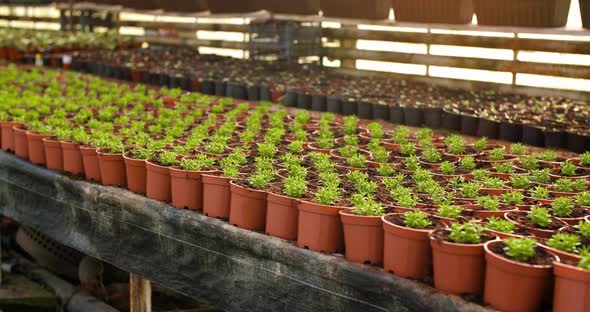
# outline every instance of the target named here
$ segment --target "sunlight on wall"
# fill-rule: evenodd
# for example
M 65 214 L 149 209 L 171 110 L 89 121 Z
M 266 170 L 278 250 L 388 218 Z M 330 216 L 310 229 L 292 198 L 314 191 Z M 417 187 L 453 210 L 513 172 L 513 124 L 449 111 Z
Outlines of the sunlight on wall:
M 527 74 L 517 74 L 516 79 L 516 85 L 528 86 L 543 87 L 550 88 L 558 86 L 562 89 L 581 91 L 590 91 L 590 80 L 586 79 L 581 79 L 558 77 Z
M 512 38 L 516 37 L 514 33 L 504 32 L 482 31 L 475 31 L 459 30 L 437 29 L 431 29 L 430 32 L 434 34 L 447 34 L 462 35 L 469 36 L 492 37 L 497 37 Z
M 236 32 L 232 32 L 210 31 L 198 31 L 197 30 L 196 35 L 198 39 L 210 40 L 214 40 L 237 41 L 242 42 L 245 41 L 246 36 L 244 33 Z
M 356 59 L 356 68 L 363 70 L 372 70 L 376 71 L 398 73 L 403 74 L 426 75 L 426 65 L 412 64 L 402 63 L 386 62 Z
M 340 67 L 341 65 L 341 61 L 337 59 L 333 60 L 328 59 L 327 57 L 323 57 L 323 59 L 322 61 L 324 66 L 329 67 Z
M 120 27 L 119 29 L 119 33 L 124 35 L 128 35 L 141 36 L 145 35 L 145 31 L 144 28 L 138 27 Z
M 490 82 L 494 82 L 504 84 L 512 84 L 512 74 L 508 72 L 502 72 L 482 70 L 472 69 L 467 69 L 450 67 L 434 66 L 430 66 L 429 71 L 429 75 L 433 77 L 449 78 L 458 79 L 464 79 L 469 76 L 469 80 Z
M 462 57 L 481 58 L 486 59 L 509 60 L 513 60 L 514 56 L 513 50 L 503 49 L 480 48 L 476 47 L 463 47 L 447 45 L 430 45 L 430 54 L 435 55 L 447 56 Z
M 410 27 L 390 26 L 374 25 L 358 24 L 358 29 L 366 30 L 383 31 L 407 32 L 420 33 L 427 33 L 428 29 L 424 28 Z
M 517 58 L 520 61 L 534 62 L 541 63 L 562 64 L 579 65 L 590 66 L 590 55 L 573 54 L 561 53 L 543 52 L 529 51 L 519 51 Z

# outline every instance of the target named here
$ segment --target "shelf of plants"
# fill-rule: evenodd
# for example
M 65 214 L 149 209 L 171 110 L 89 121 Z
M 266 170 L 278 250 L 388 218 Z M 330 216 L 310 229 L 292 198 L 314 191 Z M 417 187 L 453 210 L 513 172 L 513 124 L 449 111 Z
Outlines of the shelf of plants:
M 551 150 L 532 152 L 521 142 L 509 145 L 493 144 L 483 138 L 468 144 L 462 135 L 442 135 L 427 128 L 414 129 L 361 120 L 353 114 L 344 117 L 330 113 L 312 114 L 305 110 L 288 110 L 262 102 L 250 102 L 137 84 L 127 84 L 69 72 L 21 68 L 11 65 L 0 71 L 0 124 L 2 149 L 36 165 L 108 186 L 118 186 L 183 210 L 201 211 L 204 216 L 225 220 L 231 225 L 293 242 L 300 248 L 329 254 L 342 253 L 348 261 L 364 264 L 376 276 L 389 275 L 419 280 L 447 294 L 483 295 L 479 302 L 501 310 L 538 311 L 553 299 L 553 311 L 588 311 L 590 300 L 577 298 L 590 290 L 590 233 L 589 206 L 590 152 L 569 158 Z M 3 199 L 7 189 L 7 175 L 18 171 L 4 160 Z
M 464 134 L 474 135 L 543 147 L 564 148 L 580 153 L 590 149 L 590 133 L 589 128 L 590 112 L 585 102 L 559 97 L 535 97 L 512 94 L 500 94 L 490 91 L 463 91 L 382 77 L 351 77 L 333 73 L 328 69 L 309 65 L 288 67 L 261 61 L 248 61 L 216 56 L 200 56 L 190 49 L 159 47 L 154 49 L 121 50 L 110 53 L 83 53 L 74 59 L 74 69 L 110 77 L 202 92 L 206 94 L 226 95 L 241 99 L 282 101 L 285 105 L 318 111 L 357 115 L 367 119 L 379 119 L 412 126 L 425 126 L 459 131 Z

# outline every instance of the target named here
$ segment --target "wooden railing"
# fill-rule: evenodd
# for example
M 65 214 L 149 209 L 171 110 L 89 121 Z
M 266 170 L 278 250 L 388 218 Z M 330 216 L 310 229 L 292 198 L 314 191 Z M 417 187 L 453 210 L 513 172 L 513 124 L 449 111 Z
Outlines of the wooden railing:
M 356 60 L 364 60 L 425 65 L 426 75 L 386 73 L 398 77 L 458 88 L 485 88 L 501 91 L 543 95 L 554 94 L 583 99 L 590 99 L 590 88 L 583 90 L 571 90 L 572 86 L 567 83 L 549 88 L 542 88 L 519 85 L 517 80 L 518 74 L 525 74 L 580 79 L 585 79 L 590 86 L 590 66 L 586 65 L 542 63 L 519 60 L 517 56 L 520 51 L 533 52 L 548 52 L 587 55 L 590 61 L 590 31 L 584 30 L 514 28 L 501 27 L 495 28 L 470 25 L 461 26 L 408 24 L 388 22 L 375 22 L 338 20 L 341 24 L 341 28 L 323 28 L 325 40 L 336 44 L 326 45 L 323 54 L 330 59 L 340 59 L 340 69 L 333 70 L 350 74 L 373 75 L 382 75 L 383 73 L 355 70 Z M 247 33 L 249 27 L 245 24 L 225 24 L 223 19 L 219 19 L 219 23 L 188 23 L 155 21 L 136 21 L 117 18 L 113 19 L 115 27 L 138 27 L 148 30 L 172 30 L 174 35 L 159 36 L 147 31 L 150 35 L 138 36 L 138 40 L 153 44 L 182 45 L 243 50 L 247 49 L 247 35 L 245 41 L 210 40 L 200 39 L 195 36 L 196 31 L 230 32 Z M 484 70 L 512 74 L 512 81 L 503 83 L 485 82 L 485 77 L 453 79 L 430 76 L 431 66 Z M 431 45 L 443 45 L 511 50 L 513 54 L 512 59 L 494 59 L 472 56 L 468 57 L 437 55 L 430 53 Z M 426 46 L 426 53 L 410 53 L 389 51 L 357 49 L 356 40 L 371 40 L 402 43 L 422 44 Z M 59 18 L 27 16 L 3 15 L 0 20 L 43 22 L 59 22 Z M 375 30 L 361 29 L 357 25 L 366 23 L 381 26 L 391 26 L 418 29 L 414 32 L 399 31 L 389 27 L 385 30 Z M 318 21 L 328 21 L 320 17 L 272 16 L 279 19 L 294 19 Z M 271 15 L 259 13 L 251 16 L 241 16 L 247 18 L 267 18 Z M 555 40 L 555 36 L 567 36 L 566 40 Z M 452 30 L 441 34 L 439 29 Z M 537 34 L 534 38 L 527 34 Z M 116 10 L 116 15 L 122 11 Z

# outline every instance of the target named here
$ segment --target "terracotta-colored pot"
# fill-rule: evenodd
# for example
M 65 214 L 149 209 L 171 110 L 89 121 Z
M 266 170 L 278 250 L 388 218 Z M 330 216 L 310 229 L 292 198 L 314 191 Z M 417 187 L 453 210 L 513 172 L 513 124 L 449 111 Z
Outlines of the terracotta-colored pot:
M 44 147 L 45 148 L 46 164 L 47 169 L 54 170 L 63 171 L 63 153 L 61 147 L 61 142 L 59 141 L 53 140 L 49 138 L 45 138 L 41 141 L 43 141 Z
M 554 312 L 583 312 L 590 311 L 590 271 L 558 262 L 554 262 L 555 288 L 554 286 L 553 309 Z
M 171 201 L 171 181 L 168 167 L 158 165 L 154 163 L 149 160 L 146 160 L 146 196 L 151 199 L 162 201 Z
M 144 159 L 134 159 L 128 157 L 129 152 L 125 152 L 123 156 L 125 164 L 127 179 L 127 186 L 129 190 L 136 193 L 145 194 L 146 192 L 146 163 Z
M 345 258 L 354 262 L 366 264 L 379 264 L 383 263 L 383 246 L 384 234 L 381 216 L 368 216 L 356 215 L 347 210 L 340 210 L 339 212 L 343 226 L 345 246 Z
M 13 127 L 23 125 L 23 123 L 16 122 L 2 121 L 4 122 L 0 122 L 1 136 L 1 146 L 2 150 L 7 151 L 14 151 L 14 131 Z
M 512 208 L 502 210 L 500 209 L 494 211 L 490 210 L 480 209 L 473 209 L 473 212 L 474 216 L 479 218 L 485 221 L 486 220 L 491 217 L 494 217 L 503 218 L 506 212 L 516 211 L 520 210 L 516 207 L 510 207 Z
M 97 148 L 88 146 L 81 146 L 80 149 L 82 156 L 83 163 L 85 175 L 86 180 L 100 182 L 101 180 L 101 175 L 99 163 L 98 159 Z
M 45 165 L 46 163 L 45 150 L 44 145 L 42 140 L 51 136 L 49 135 L 45 135 L 27 131 L 26 134 L 27 138 L 28 146 L 29 161 L 34 164 L 39 165 Z
M 517 224 L 521 227 L 526 228 L 529 232 L 538 237 L 545 238 L 549 238 L 558 231 L 557 230 L 543 229 L 542 228 L 530 227 L 523 224 L 519 224 L 516 220 L 516 214 L 520 212 L 506 212 L 504 216 L 506 220 L 511 221 Z M 556 222 L 560 224 L 561 227 L 567 226 L 569 225 L 565 222 L 555 217 L 551 217 L 552 222 Z
M 62 140 L 61 144 L 63 156 L 63 160 L 64 162 L 63 167 L 64 171 L 76 175 L 84 175 L 84 167 L 83 163 L 82 154 L 80 150 L 80 144 L 69 142 L 63 142 Z
M 266 226 L 266 234 L 276 237 L 294 241 L 297 240 L 298 216 L 298 208 L 297 210 L 298 199 L 293 198 L 282 195 L 271 193 L 267 193 Z
M 432 271 L 432 251 L 428 235 L 433 230 L 425 229 L 416 229 L 404 227 L 390 222 L 385 218 L 388 216 L 383 216 L 384 242 L 384 270 L 391 272 L 398 276 L 408 278 L 421 279 L 430 275 Z M 404 215 L 402 213 L 393 215 Z
M 229 223 L 238 227 L 251 230 L 260 231 L 265 230 L 266 216 L 266 199 L 267 195 L 266 191 L 252 189 L 243 187 L 237 184 L 236 181 L 230 181 L 231 198 L 230 203 L 230 208 Z
M 13 127 L 14 135 L 14 151 L 16 156 L 22 159 L 28 160 L 29 156 L 28 147 L 28 142 L 26 134 L 27 131 L 24 129 L 22 125 L 20 126 L 15 126 Z
M 203 212 L 206 216 L 225 219 L 229 218 L 231 194 L 230 186 L 230 182 L 232 179 L 221 176 L 206 174 L 202 174 L 203 196 Z
M 343 250 L 344 244 L 343 228 L 339 213 L 340 210 L 349 209 L 345 207 L 329 206 L 306 201 L 302 201 L 298 203 L 299 216 L 297 242 L 297 246 L 311 250 L 329 253 L 335 253 Z
M 432 234 L 429 234 L 433 255 L 433 265 L 434 287 L 447 293 L 456 294 L 482 294 L 484 283 L 484 273 L 485 265 L 483 243 L 479 244 L 460 244 L 436 239 Z
M 170 167 L 169 169 L 171 186 L 171 197 L 172 205 L 177 208 L 184 208 L 192 210 L 201 210 L 203 205 L 203 196 L 202 175 L 205 173 L 213 173 L 213 171 L 188 171 Z
M 105 150 L 99 149 L 97 152 L 98 156 L 101 179 L 102 184 L 106 186 L 126 186 L 127 182 L 125 165 L 122 153 L 109 153 Z
M 486 266 L 484 296 L 484 303 L 488 304 L 502 311 L 527 312 L 540 311 L 544 300 L 551 293 L 552 287 L 552 265 L 533 265 L 509 259 L 495 253 L 490 249 L 494 246 L 503 242 L 497 240 L 487 242 L 484 246 L 485 252 Z

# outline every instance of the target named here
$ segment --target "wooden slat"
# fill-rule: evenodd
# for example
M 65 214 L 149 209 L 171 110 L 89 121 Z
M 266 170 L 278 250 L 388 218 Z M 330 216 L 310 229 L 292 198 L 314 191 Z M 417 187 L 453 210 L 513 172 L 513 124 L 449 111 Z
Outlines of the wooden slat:
M 340 48 L 324 48 L 325 56 L 337 59 L 362 59 L 378 61 L 392 62 L 451 67 L 512 72 L 566 77 L 586 79 L 590 79 L 590 66 L 563 65 L 500 60 L 432 55 L 421 54 L 403 53 L 384 51 L 375 51 Z
M 130 272 L 129 282 L 130 286 L 130 312 L 152 312 L 151 297 L 151 285 L 150 281 L 145 279 L 138 275 Z
M 247 49 L 247 43 L 243 42 L 234 41 L 212 40 L 207 40 L 187 38 L 174 37 L 152 36 L 139 36 L 136 40 L 153 44 L 167 45 L 182 46 L 194 46 L 198 47 L 202 46 L 209 47 L 221 48 L 234 49 L 239 49 L 243 50 Z
M 58 23 L 60 22 L 59 17 L 53 18 L 55 17 L 38 17 L 26 16 L 6 15 L 0 15 L 0 20 L 19 21 L 39 22 Z
M 410 32 L 386 31 L 358 29 L 350 28 L 346 29 L 340 28 L 325 28 L 323 31 L 323 36 L 329 39 L 358 39 L 401 42 L 463 46 L 489 48 L 523 50 L 566 53 L 590 54 L 590 41 L 572 41 L 544 39 L 514 38 L 499 37 L 477 36 L 453 34 L 445 34 Z

